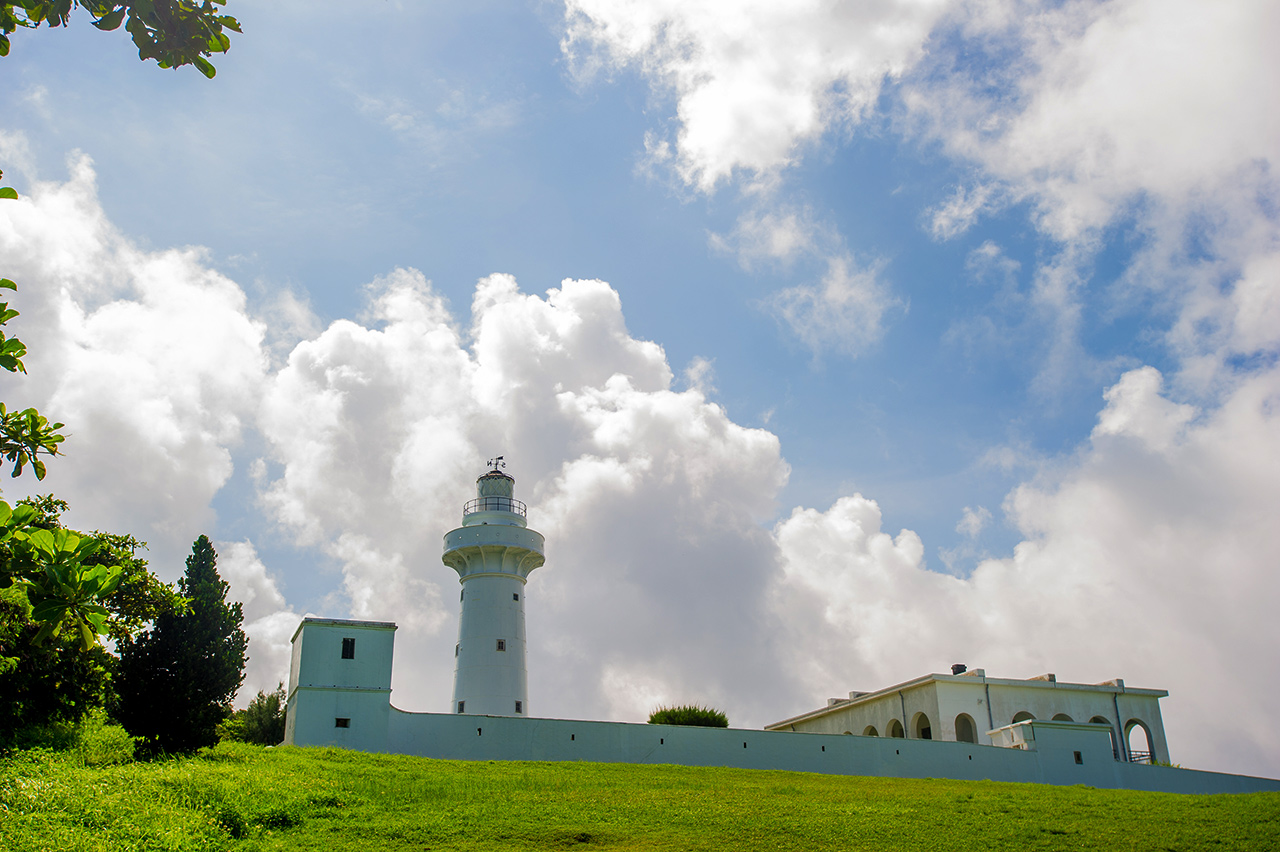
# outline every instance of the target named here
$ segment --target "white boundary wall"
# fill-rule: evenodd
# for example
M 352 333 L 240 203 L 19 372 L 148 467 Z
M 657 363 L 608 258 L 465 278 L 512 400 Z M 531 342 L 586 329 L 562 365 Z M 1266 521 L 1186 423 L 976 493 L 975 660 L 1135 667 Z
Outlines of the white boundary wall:
M 407 754 L 439 759 L 570 761 L 736 767 L 847 775 L 1006 781 L 1135 789 L 1184 793 L 1236 793 L 1280 790 L 1277 780 L 1119 762 L 1114 759 L 1109 726 L 1047 721 L 1024 722 L 993 733 L 1016 747 L 836 734 L 665 726 L 629 723 L 406 712 L 390 706 L 390 675 L 394 624 L 306 618 L 295 635 L 285 743 L 300 746 L 337 746 L 370 752 Z M 342 658 L 342 639 L 355 639 L 355 658 Z

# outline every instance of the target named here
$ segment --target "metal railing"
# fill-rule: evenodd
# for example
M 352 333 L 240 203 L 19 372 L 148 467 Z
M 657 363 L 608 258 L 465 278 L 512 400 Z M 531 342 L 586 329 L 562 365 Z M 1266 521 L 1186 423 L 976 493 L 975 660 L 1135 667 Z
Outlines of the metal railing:
M 1139 751 L 1130 749 L 1129 752 L 1130 763 L 1149 764 L 1153 763 L 1153 753 L 1149 751 Z
M 497 496 L 477 498 L 465 504 L 463 512 L 464 518 L 471 514 L 484 511 L 500 511 L 513 513 L 523 517 L 527 516 L 526 504 L 512 498 Z

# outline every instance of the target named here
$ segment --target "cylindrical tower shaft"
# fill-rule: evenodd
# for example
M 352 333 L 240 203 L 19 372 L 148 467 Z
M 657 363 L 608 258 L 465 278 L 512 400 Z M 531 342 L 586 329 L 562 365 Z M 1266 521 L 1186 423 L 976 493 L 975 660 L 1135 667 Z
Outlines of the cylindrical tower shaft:
M 477 479 L 477 499 L 464 506 L 463 526 L 445 534 L 443 562 L 458 572 L 462 587 L 459 636 L 455 651 L 455 676 L 451 711 L 455 713 L 510 716 L 528 714 L 524 603 L 527 574 L 544 563 L 544 536 L 527 528 L 524 505 L 513 498 L 514 479 L 495 469 Z

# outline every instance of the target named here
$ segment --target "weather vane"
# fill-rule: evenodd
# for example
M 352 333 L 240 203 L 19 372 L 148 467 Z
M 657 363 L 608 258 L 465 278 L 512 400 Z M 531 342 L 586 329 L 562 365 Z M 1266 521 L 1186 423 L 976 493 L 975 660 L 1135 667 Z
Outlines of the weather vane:
M 498 456 L 488 461 L 487 466 L 496 471 L 507 466 L 503 456 Z

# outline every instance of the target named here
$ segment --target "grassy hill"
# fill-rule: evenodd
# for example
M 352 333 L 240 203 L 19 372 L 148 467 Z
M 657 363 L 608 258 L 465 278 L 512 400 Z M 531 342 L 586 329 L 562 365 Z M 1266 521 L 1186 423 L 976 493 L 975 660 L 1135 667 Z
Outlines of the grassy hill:
M 225 744 L 194 757 L 147 763 L 107 763 L 85 750 L 24 752 L 0 762 L 0 850 L 38 850 L 494 850 L 567 849 L 688 850 L 1029 849 L 1169 850 L 1280 849 L 1280 794 L 1193 796 L 999 783 L 845 777 L 751 770 L 576 763 L 458 762 L 319 749 L 273 748 Z

